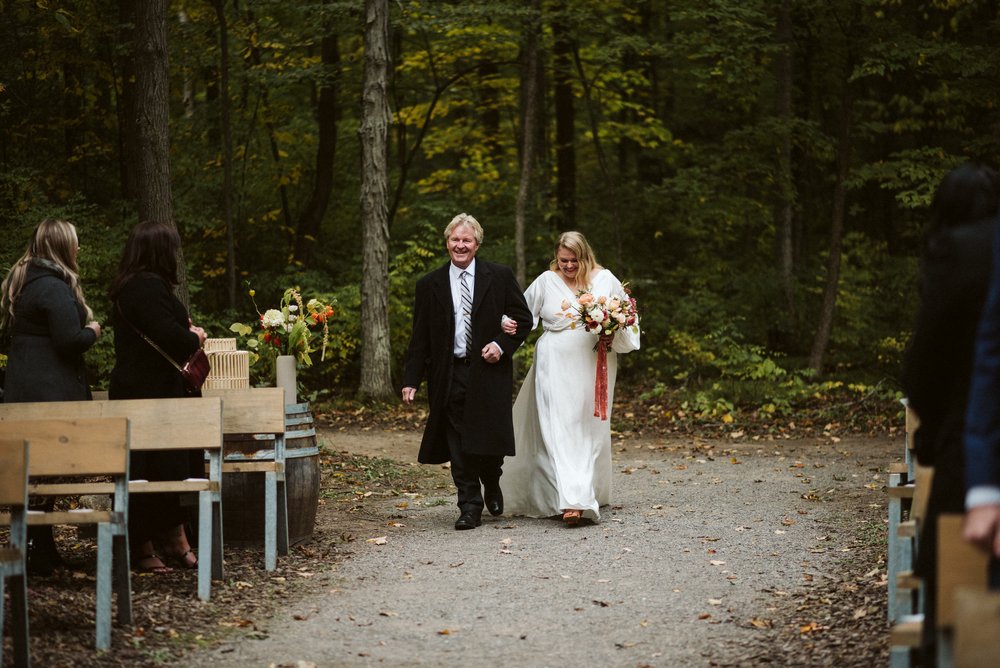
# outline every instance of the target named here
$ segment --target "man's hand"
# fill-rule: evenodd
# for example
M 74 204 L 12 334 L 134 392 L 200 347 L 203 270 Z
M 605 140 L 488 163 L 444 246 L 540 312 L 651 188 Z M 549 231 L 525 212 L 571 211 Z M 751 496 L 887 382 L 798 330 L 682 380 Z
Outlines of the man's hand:
M 974 507 L 966 512 L 963 534 L 965 539 L 996 557 L 1000 558 L 1000 504 L 990 504 Z
M 401 392 L 402 400 L 405 404 L 411 404 L 415 397 L 416 392 L 416 388 L 412 387 L 403 387 Z
M 502 355 L 502 350 L 496 342 L 491 342 L 482 349 L 481 353 L 482 359 L 488 363 L 493 364 L 497 363 L 500 359 Z
M 504 333 L 510 336 L 516 335 L 517 331 L 517 324 L 516 320 L 512 319 L 505 315 L 503 315 L 501 321 L 501 327 Z

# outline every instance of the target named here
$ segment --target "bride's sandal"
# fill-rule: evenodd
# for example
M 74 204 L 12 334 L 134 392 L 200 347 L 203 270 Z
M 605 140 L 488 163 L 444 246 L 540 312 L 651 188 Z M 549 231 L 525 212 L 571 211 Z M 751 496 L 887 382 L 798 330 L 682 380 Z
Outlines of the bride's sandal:
M 198 558 L 191 548 L 179 554 L 173 554 L 167 553 L 166 556 L 168 560 L 174 563 L 181 568 L 186 569 L 195 569 L 198 565 Z
M 567 526 L 575 526 L 579 524 L 582 516 L 582 511 L 578 509 L 568 509 L 563 514 L 563 520 Z
M 132 563 L 134 570 L 141 572 L 145 572 L 157 574 L 164 574 L 172 572 L 173 569 L 165 565 L 161 558 L 155 553 L 133 557 Z

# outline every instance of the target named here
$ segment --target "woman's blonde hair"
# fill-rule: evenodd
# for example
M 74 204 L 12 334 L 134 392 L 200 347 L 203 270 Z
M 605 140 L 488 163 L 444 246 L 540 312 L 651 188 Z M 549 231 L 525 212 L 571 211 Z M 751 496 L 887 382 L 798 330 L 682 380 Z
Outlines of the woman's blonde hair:
M 88 321 L 93 319 L 93 313 L 86 303 L 80 284 L 76 259 L 78 239 L 75 227 L 65 220 L 46 219 L 35 228 L 32 238 L 26 251 L 12 267 L 0 286 L 0 329 L 7 328 L 13 323 L 17 300 L 23 288 L 28 268 L 35 260 L 58 271 L 71 290 L 76 300 L 85 310 Z
M 599 267 L 594 252 L 582 233 L 575 231 L 568 231 L 560 235 L 555 246 L 552 259 L 550 263 L 550 269 L 554 271 L 558 270 L 558 252 L 560 248 L 564 248 L 575 254 L 579 263 L 576 280 L 578 285 L 584 288 L 590 287 L 590 275 Z

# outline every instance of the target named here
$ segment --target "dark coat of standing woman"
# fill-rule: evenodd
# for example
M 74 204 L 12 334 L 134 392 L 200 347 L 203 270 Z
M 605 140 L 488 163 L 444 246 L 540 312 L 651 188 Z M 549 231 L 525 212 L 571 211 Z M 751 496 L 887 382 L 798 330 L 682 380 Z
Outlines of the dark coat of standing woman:
M 937 537 L 937 517 L 942 513 L 962 513 L 965 505 L 963 430 L 973 362 L 976 329 L 985 300 L 991 269 L 991 252 L 1000 197 L 1000 177 L 990 168 L 968 163 L 948 173 L 940 184 L 933 203 L 934 220 L 927 238 L 921 266 L 919 315 L 905 359 L 903 385 L 909 404 L 921 421 L 914 435 L 917 459 L 921 465 L 934 467 L 927 514 L 922 526 L 916 570 L 924 582 L 925 633 L 922 651 L 927 665 L 934 665 L 935 649 L 934 628 Z
M 100 335 L 101 329 L 85 301 L 79 281 L 77 259 L 79 245 L 75 226 L 65 221 L 48 219 L 37 225 L 27 250 L 10 270 L 2 284 L 0 326 L 10 334 L 11 340 L 4 386 L 4 402 L 25 402 L 90 400 L 91 394 L 86 375 L 83 353 L 91 347 Z M 50 574 L 60 562 L 51 527 L 29 527 L 28 569 L 35 574 Z M 37 508 L 52 508 L 53 499 L 40 503 Z
M 128 239 L 118 273 L 109 290 L 115 336 L 115 365 L 111 375 L 109 394 L 110 399 L 172 398 L 187 396 L 180 372 L 141 335 L 146 336 L 181 365 L 205 340 L 205 331 L 192 325 L 187 310 L 173 292 L 178 280 L 177 254 L 181 242 L 175 229 L 163 223 L 143 222 L 135 226 Z M 196 568 L 197 560 L 188 541 L 184 527 L 190 516 L 175 494 L 142 494 L 130 498 L 129 537 L 134 554 L 132 563 L 137 569 L 161 572 L 166 571 L 164 558 L 184 568 Z M 204 477 L 204 462 L 200 452 L 132 452 L 130 460 L 130 477 L 134 479 L 163 480 Z M 154 551 L 157 543 L 163 556 Z

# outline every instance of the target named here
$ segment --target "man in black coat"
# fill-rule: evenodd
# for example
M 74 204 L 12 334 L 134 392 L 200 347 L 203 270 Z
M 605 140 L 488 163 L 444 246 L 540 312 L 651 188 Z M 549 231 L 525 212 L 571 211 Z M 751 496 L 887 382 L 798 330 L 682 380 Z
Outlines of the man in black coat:
M 504 456 L 515 455 L 512 419 L 512 356 L 532 327 L 532 317 L 511 268 L 475 258 L 484 235 L 481 226 L 472 216 L 463 213 L 455 217 L 444 230 L 450 262 L 419 279 L 416 288 L 412 332 L 403 376 L 402 400 L 410 405 L 421 382 L 427 379 L 430 410 L 417 461 L 430 464 L 451 462 L 451 473 L 457 488 L 460 514 L 454 528 L 461 530 L 479 527 L 484 506 L 495 516 L 503 513 L 503 501 L 499 484 Z M 501 320 L 505 314 L 517 322 L 517 333 L 509 336 L 501 330 Z

